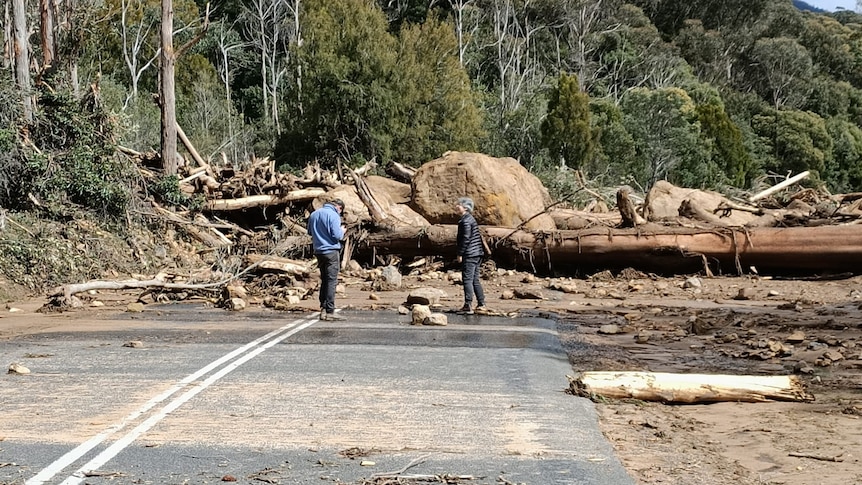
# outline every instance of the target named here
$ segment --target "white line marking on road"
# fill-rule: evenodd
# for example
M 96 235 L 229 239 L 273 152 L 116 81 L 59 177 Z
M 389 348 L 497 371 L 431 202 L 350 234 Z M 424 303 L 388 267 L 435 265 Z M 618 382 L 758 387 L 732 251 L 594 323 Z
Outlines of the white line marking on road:
M 295 327 L 306 319 L 299 319 L 269 333 L 227 354 L 183 379 L 164 392 L 156 396 L 117 423 L 68 452 L 30 479 L 25 481 L 25 485 L 42 485 L 115 433 L 143 415 L 161 402 L 224 363 L 274 337 Z M 238 359 L 167 405 L 157 414 L 148 419 L 74 473 L 97 469 L 135 439 L 130 440 L 97 466 L 91 466 L 126 438 L 134 434 L 138 429 L 142 428 L 135 438 L 150 428 L 169 413 L 220 378 L 268 348 L 318 321 L 316 318 L 271 341 Z M 72 476 L 62 483 L 66 485 L 80 483 L 84 478 L 70 482 L 77 477 Z M 141 427 L 150 422 L 146 428 Z

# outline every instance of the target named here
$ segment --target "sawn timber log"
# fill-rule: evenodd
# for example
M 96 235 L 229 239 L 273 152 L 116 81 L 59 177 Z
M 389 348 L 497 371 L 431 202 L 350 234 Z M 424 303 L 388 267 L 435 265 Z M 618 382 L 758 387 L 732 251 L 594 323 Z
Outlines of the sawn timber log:
M 862 227 L 858 225 L 744 229 L 733 228 L 695 229 L 648 225 L 632 229 L 598 227 L 580 230 L 562 230 L 536 233 L 508 228 L 483 226 L 495 261 L 538 271 L 608 269 L 628 267 L 659 272 L 697 271 L 707 265 L 715 273 L 744 273 L 755 267 L 759 273 L 806 273 L 862 271 Z M 403 257 L 437 255 L 454 258 L 456 250 L 457 225 L 433 225 L 424 227 L 401 226 L 367 235 L 356 248 L 360 253 L 399 254 Z
M 770 400 L 789 401 L 814 401 L 814 396 L 807 392 L 804 386 L 797 376 L 773 376 L 659 373 L 643 372 L 592 371 L 583 373 L 576 377 L 570 377 L 570 390 L 577 395 L 593 398 L 599 397 L 619 399 L 627 398 L 668 403 L 754 402 L 761 402 Z

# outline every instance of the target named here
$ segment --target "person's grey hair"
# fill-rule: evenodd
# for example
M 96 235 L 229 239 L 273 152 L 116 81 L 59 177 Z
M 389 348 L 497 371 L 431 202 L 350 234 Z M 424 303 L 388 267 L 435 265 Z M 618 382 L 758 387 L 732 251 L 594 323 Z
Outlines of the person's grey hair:
M 343 211 L 345 207 L 345 203 L 340 199 L 335 199 L 328 202 L 330 204 L 338 206 L 338 207 Z
M 462 207 L 466 209 L 467 211 L 472 212 L 474 208 L 474 203 L 472 199 L 468 197 L 462 197 L 458 199 L 457 204 Z

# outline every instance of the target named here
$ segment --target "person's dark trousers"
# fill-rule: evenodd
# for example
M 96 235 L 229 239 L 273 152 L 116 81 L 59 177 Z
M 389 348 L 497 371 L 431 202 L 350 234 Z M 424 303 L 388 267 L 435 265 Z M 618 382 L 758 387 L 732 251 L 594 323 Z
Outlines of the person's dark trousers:
M 479 306 L 485 305 L 485 296 L 480 281 L 479 267 L 481 263 L 481 256 L 463 258 L 462 276 L 464 289 L 465 303 L 468 307 L 471 305 L 475 295 Z
M 335 297 L 339 271 L 340 267 L 340 252 L 336 250 L 316 255 L 320 272 L 321 282 L 319 293 L 320 308 L 329 314 L 333 313 L 335 309 Z

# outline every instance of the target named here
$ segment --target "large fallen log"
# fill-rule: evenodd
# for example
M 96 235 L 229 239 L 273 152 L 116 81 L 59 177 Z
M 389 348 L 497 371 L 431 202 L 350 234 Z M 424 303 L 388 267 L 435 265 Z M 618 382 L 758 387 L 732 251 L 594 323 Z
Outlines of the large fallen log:
M 305 200 L 310 200 L 325 194 L 325 190 L 321 188 L 306 188 L 292 191 L 283 195 L 256 195 L 232 199 L 221 199 L 208 201 L 205 208 L 210 211 L 229 211 L 245 209 L 255 207 L 270 206 L 284 204 L 291 202 Z
M 662 273 L 698 270 L 707 265 L 716 273 L 740 272 L 753 266 L 761 273 L 828 272 L 862 269 L 862 231 L 855 225 L 780 228 L 768 227 L 745 230 L 734 228 L 717 228 L 713 230 L 699 230 L 676 227 L 648 225 L 633 229 L 595 228 L 534 233 L 497 227 L 484 227 L 496 261 L 543 271 L 609 269 L 629 267 Z M 404 257 L 437 255 L 454 258 L 457 230 L 456 225 L 433 225 L 425 227 L 400 226 L 367 235 L 356 249 L 377 254 L 399 254 Z
M 577 395 L 594 399 L 598 397 L 617 399 L 627 398 L 668 403 L 754 402 L 761 402 L 770 400 L 789 401 L 814 401 L 814 396 L 807 392 L 797 376 L 775 376 L 684 374 L 640 372 L 610 372 L 585 372 L 576 377 L 570 377 L 570 390 Z
M 303 277 L 308 276 L 309 272 L 309 268 L 304 262 L 272 255 L 247 254 L 245 258 L 249 265 L 253 264 L 262 269 L 270 270 Z

